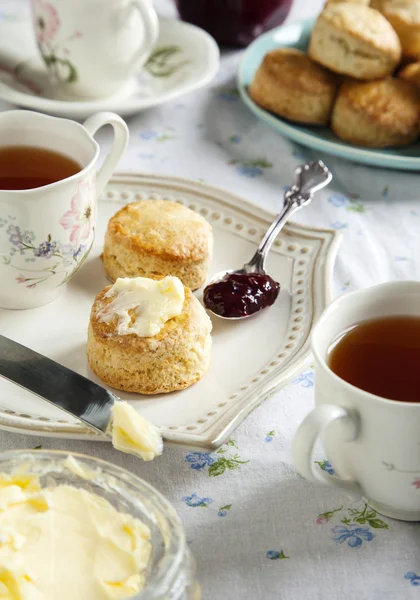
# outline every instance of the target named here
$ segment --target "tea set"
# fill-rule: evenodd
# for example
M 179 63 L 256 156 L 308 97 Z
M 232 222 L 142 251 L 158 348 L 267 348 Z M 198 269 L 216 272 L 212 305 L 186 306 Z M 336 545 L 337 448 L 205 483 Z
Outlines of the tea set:
M 316 325 L 312 335 L 312 350 L 315 360 L 316 379 L 315 408 L 300 425 L 293 444 L 293 456 L 298 472 L 307 479 L 364 496 L 369 504 L 384 515 L 405 520 L 420 520 L 419 497 L 411 483 L 414 474 L 420 474 L 419 451 L 420 403 L 396 401 L 374 395 L 337 376 L 328 364 L 331 344 L 349 329 L 364 321 L 398 315 L 420 318 L 420 282 L 393 282 L 340 297 L 328 307 Z M 2 146 L 35 146 L 58 152 L 65 148 L 66 155 L 81 164 L 80 172 L 40 188 L 21 190 L 0 190 L 0 258 L 0 306 L 5 309 L 28 309 L 52 302 L 61 292 L 61 285 L 70 281 L 81 267 L 93 244 L 97 197 L 102 193 L 127 145 L 129 135 L 127 126 L 119 115 L 103 111 L 90 117 L 82 124 L 29 111 L 9 111 L 0 114 L 0 137 Z M 80 105 L 79 115 L 100 102 L 110 103 L 112 94 L 129 95 L 137 72 L 145 65 L 158 39 L 159 22 L 151 4 L 145 0 L 123 0 L 101 4 L 101 11 L 93 10 L 92 4 L 79 0 L 70 3 L 65 0 L 32 0 L 33 25 L 51 89 L 55 89 L 55 97 L 44 102 Z M 21 286 L 11 265 L 10 248 L 14 236 L 49 252 L 51 240 L 57 240 L 57 260 L 54 269 L 45 272 L 46 284 L 40 287 Z M 339 476 L 328 476 L 313 467 L 312 452 L 319 437 Z M 97 170 L 100 149 L 93 136 L 104 125 L 112 125 L 114 135 L 112 146 L 102 166 Z M 329 174 L 325 169 L 322 183 L 309 190 L 302 204 L 311 198 L 311 193 L 329 182 Z M 282 220 L 272 224 L 276 232 L 282 224 Z M 41 251 L 35 260 L 44 261 Z M 112 31 L 105 28 L 112 21 Z
M 121 116 L 128 116 L 180 97 L 208 84 L 217 73 L 220 62 L 219 48 L 213 38 L 205 31 L 187 22 L 158 18 L 150 0 L 103 2 L 99 11 L 94 3 L 34 0 L 31 4 L 31 16 L 14 21 L 0 22 L 0 98 L 21 107 L 63 117 L 83 119 L 98 111 L 115 111 Z

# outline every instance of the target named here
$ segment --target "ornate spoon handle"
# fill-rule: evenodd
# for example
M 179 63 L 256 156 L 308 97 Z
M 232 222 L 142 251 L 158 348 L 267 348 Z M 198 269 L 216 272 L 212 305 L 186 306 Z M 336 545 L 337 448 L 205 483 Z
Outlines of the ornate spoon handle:
M 290 217 L 302 207 L 308 204 L 312 200 L 314 193 L 325 187 L 331 181 L 332 177 L 331 173 L 321 160 L 316 162 L 310 162 L 300 166 L 295 171 L 295 179 L 293 185 L 284 193 L 284 205 L 281 212 L 270 226 L 260 243 L 254 255 L 245 268 L 257 272 L 264 272 L 264 265 L 266 257 L 276 237 Z

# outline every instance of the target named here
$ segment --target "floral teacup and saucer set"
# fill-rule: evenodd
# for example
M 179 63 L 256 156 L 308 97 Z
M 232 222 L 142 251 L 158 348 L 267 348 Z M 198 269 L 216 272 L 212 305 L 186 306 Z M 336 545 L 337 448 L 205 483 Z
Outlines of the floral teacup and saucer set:
M 94 2 L 57 0 L 31 0 L 31 15 L 24 19 L 0 21 L 0 98 L 14 104 L 54 115 L 83 119 L 98 111 L 112 110 L 123 116 L 172 100 L 207 84 L 215 75 L 219 66 L 219 50 L 213 38 L 195 26 L 175 20 L 159 20 L 149 0 L 123 0 L 103 2 L 99 12 Z

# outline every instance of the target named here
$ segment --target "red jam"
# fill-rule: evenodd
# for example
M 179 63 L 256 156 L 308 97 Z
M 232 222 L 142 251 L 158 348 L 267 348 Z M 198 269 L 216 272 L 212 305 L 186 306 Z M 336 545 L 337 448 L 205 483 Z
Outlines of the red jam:
M 234 274 L 228 274 L 219 281 L 209 285 L 205 288 L 203 296 L 204 305 L 216 314 L 223 317 L 231 318 L 249 316 L 273 304 L 277 299 L 280 289 L 280 284 L 273 280 L 270 276 L 256 273 L 242 274 Z

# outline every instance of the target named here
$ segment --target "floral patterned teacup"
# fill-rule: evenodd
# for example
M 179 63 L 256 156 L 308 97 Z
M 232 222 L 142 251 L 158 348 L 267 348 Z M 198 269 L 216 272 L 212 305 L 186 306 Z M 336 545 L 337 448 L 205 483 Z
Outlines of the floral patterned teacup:
M 120 117 L 112 113 L 99 113 L 91 117 L 82 125 L 70 120 L 56 118 L 29 111 L 0 112 L 0 146 L 35 146 L 63 153 L 81 165 L 81 170 L 72 176 L 41 187 L 25 190 L 0 190 L 0 308 L 23 309 L 43 305 L 55 299 L 63 289 L 65 283 L 78 271 L 93 244 L 96 215 L 96 200 L 108 181 L 128 142 L 128 128 Z M 97 175 L 96 168 L 100 150 L 93 136 L 99 128 L 107 124 L 113 125 L 115 142 Z
M 316 408 L 307 416 L 299 428 L 293 442 L 293 457 L 298 472 L 307 479 L 364 496 L 367 503 L 380 513 L 393 518 L 411 521 L 420 521 L 420 403 L 411 403 L 389 400 L 366 392 L 339 378 L 328 366 L 327 357 L 331 342 L 350 327 L 364 320 L 394 315 L 420 316 L 420 282 L 402 282 L 382 284 L 365 290 L 344 295 L 333 302 L 324 313 L 313 330 L 312 341 L 316 375 L 315 396 Z M 314 466 L 312 453 L 319 435 L 336 474 L 330 475 Z
M 150 0 L 31 0 L 33 24 L 38 46 L 47 70 L 49 78 L 59 98 L 76 97 L 91 98 L 108 96 L 117 93 L 126 94 L 131 89 L 134 75 L 145 63 L 156 42 L 158 34 L 158 19 Z

